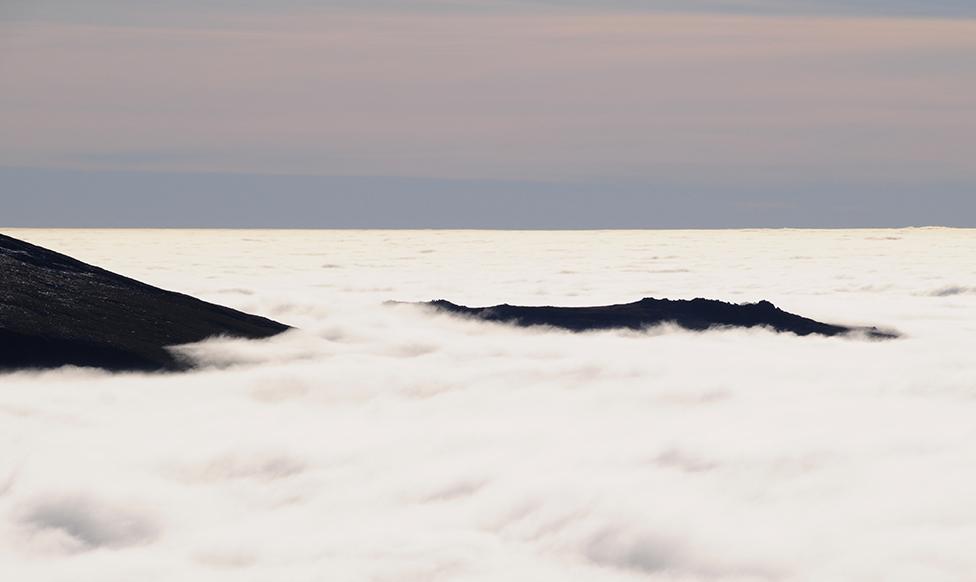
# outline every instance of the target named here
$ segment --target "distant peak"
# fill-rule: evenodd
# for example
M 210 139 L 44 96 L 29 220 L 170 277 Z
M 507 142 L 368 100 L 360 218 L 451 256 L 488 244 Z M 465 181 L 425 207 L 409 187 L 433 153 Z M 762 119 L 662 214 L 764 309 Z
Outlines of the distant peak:
M 880 331 L 876 328 L 857 328 L 820 322 L 778 309 L 771 302 L 764 300 L 754 303 L 737 304 L 716 300 L 701 298 L 682 300 L 644 298 L 634 303 L 588 307 L 533 307 L 504 304 L 487 307 L 469 307 L 442 300 L 433 301 L 425 304 L 438 310 L 488 321 L 512 324 L 520 326 L 546 326 L 575 331 L 586 331 L 608 329 L 627 329 L 640 330 L 663 324 L 673 324 L 686 329 L 700 331 L 713 328 L 737 327 L 742 328 L 763 327 L 779 332 L 787 332 L 802 336 L 814 334 L 829 336 L 845 335 L 856 332 L 875 339 L 887 339 L 898 337 L 896 333 Z

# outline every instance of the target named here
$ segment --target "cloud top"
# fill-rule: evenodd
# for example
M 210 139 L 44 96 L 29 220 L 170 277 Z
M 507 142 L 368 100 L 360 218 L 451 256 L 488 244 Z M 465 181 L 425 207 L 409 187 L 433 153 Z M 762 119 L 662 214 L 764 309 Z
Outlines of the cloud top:
M 216 578 L 305 579 L 327 573 L 336 579 L 417 581 L 521 578 L 544 581 L 784 581 L 865 579 L 955 581 L 973 572 L 973 410 L 976 374 L 971 351 L 976 313 L 974 294 L 932 295 L 934 289 L 976 286 L 970 271 L 976 240 L 970 230 L 906 229 L 886 231 L 539 232 L 419 231 L 26 231 L 12 234 L 159 285 L 296 324 L 303 329 L 267 341 L 213 340 L 188 351 L 209 366 L 190 374 L 165 376 L 117 375 L 72 369 L 0 377 L 0 570 L 19 580 L 212 580 Z M 903 341 L 877 342 L 793 336 L 754 330 L 567 333 L 505 327 L 382 304 L 389 298 L 411 300 L 447 295 L 472 304 L 598 304 L 647 295 L 690 297 L 707 294 L 743 301 L 766 297 L 792 310 L 855 324 L 885 320 L 907 333 Z

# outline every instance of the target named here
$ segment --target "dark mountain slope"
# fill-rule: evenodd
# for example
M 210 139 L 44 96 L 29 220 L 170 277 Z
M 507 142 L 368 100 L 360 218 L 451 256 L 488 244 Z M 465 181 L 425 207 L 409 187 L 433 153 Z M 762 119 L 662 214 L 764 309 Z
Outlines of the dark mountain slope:
M 444 300 L 433 301 L 423 304 L 444 312 L 497 322 L 526 326 L 550 326 L 578 332 L 584 331 L 620 328 L 637 330 L 665 323 L 671 323 L 690 330 L 703 330 L 719 327 L 751 327 L 764 326 L 779 332 L 790 332 L 803 336 L 811 334 L 830 336 L 859 332 L 875 338 L 894 338 L 897 334 L 881 331 L 876 328 L 857 328 L 823 323 L 783 311 L 767 301 L 749 304 L 735 304 L 709 299 L 677 300 L 646 298 L 634 303 L 591 307 L 527 307 L 504 304 L 496 306 L 475 308 L 458 305 Z
M 96 367 L 116 371 L 173 371 L 186 369 L 188 364 L 173 356 L 165 347 L 195 342 L 219 335 L 247 338 L 266 338 L 290 329 L 286 325 L 199 300 L 189 296 L 163 290 L 10 237 L 0 235 L 0 370 L 60 367 L 66 365 Z

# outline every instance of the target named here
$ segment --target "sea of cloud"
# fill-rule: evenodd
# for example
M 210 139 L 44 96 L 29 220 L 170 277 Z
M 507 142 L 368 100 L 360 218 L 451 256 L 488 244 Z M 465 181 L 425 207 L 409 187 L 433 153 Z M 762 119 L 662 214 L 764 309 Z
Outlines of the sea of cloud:
M 3 579 L 26 581 L 495 581 L 499 580 L 836 581 L 962 581 L 976 569 L 976 230 L 538 232 L 352 231 L 71 231 L 10 229 L 10 234 L 151 283 L 277 319 L 301 328 L 266 341 L 214 340 L 181 349 L 204 366 L 180 375 L 110 374 L 81 368 L 0 376 L 0 569 Z M 481 323 L 382 302 L 444 298 L 473 306 L 500 303 L 582 305 L 632 301 L 645 296 L 753 301 L 766 298 L 789 311 L 829 322 L 886 326 L 905 334 L 895 341 L 794 336 L 757 330 L 570 333 Z

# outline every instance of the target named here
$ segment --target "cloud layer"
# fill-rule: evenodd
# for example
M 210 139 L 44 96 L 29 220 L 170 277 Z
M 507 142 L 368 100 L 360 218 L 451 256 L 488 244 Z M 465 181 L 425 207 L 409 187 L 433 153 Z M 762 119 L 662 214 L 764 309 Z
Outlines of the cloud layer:
M 143 2 L 118 0 L 13 2 L 0 11 L 0 74 L 6 83 L 0 95 L 0 179 L 5 186 L 0 198 L 9 225 L 50 227 L 423 228 L 664 228 L 973 226 L 976 140 L 976 5 L 970 0 L 757 0 L 594 0 L 269 1 Z
M 834 180 L 847 184 L 918 182 L 937 188 L 956 181 L 972 185 L 973 107 L 976 20 L 896 18 L 799 17 L 602 10 L 456 12 L 346 9 L 227 13 L 217 22 L 118 24 L 31 21 L 3 23 L 4 55 L 0 67 L 8 85 L 0 98 L 0 129 L 11 136 L 1 151 L 6 165 L 54 168 L 386 176 L 469 179 L 560 180 L 611 179 L 622 182 L 695 184 L 701 180 L 744 188 L 772 182 L 782 186 Z
M 974 440 L 976 295 L 961 290 L 976 287 L 974 231 L 916 229 L 887 231 L 579 232 L 22 231 L 9 233 L 160 285 L 280 319 L 303 329 L 263 342 L 215 340 L 184 349 L 209 366 L 189 375 L 148 377 L 73 370 L 3 376 L 0 383 L 0 569 L 19 580 L 220 580 L 224 579 L 481 580 L 960 580 L 976 567 L 970 548 L 976 532 Z M 772 301 L 783 308 L 822 320 L 895 326 L 908 337 L 890 342 L 788 336 L 756 331 L 567 334 L 463 321 L 381 301 L 447 298 L 470 304 L 517 303 L 585 304 L 631 300 L 646 295 Z

